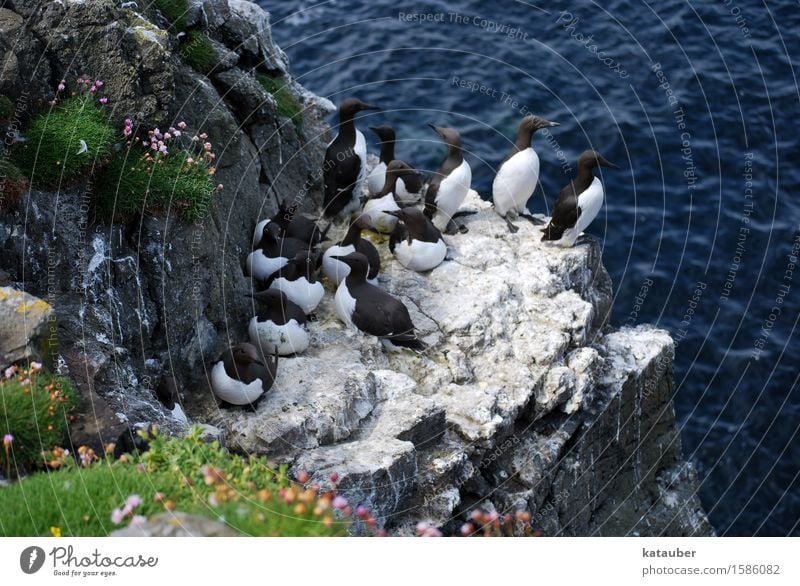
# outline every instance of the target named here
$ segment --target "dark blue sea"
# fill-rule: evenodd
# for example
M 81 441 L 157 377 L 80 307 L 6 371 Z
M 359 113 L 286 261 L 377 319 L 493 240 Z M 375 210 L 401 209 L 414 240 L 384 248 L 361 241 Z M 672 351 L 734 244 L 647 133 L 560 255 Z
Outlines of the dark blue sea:
M 685 454 L 699 470 L 701 499 L 719 535 L 800 535 L 800 384 L 800 346 L 797 329 L 800 310 L 800 145 L 800 89 L 800 9 L 795 1 L 761 3 L 754 0 L 624 2 L 427 1 L 423 2 L 287 0 L 261 3 L 272 12 L 273 34 L 290 58 L 293 72 L 305 87 L 336 102 L 354 94 L 385 109 L 368 123 L 382 120 L 398 129 L 398 156 L 425 170 L 436 169 L 444 153 L 427 121 L 460 129 L 473 170 L 474 188 L 489 195 L 494 170 L 507 153 L 520 117 L 531 111 L 562 124 L 549 136 L 537 135 L 536 144 L 542 163 L 541 186 L 530 203 L 533 211 L 546 212 L 574 169 L 577 154 L 590 147 L 622 168 L 603 172 L 608 202 L 589 231 L 603 239 L 604 261 L 615 283 L 614 326 L 650 322 L 671 331 L 676 340 L 676 402 Z

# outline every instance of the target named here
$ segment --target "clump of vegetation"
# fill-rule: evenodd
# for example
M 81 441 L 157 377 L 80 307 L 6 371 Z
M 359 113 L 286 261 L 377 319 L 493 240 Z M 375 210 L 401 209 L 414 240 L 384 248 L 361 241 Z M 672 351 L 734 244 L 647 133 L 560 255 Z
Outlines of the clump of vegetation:
M 8 97 L 4 95 L 0 95 L 0 120 L 6 120 L 11 117 L 14 111 L 14 104 Z
M 111 152 L 114 137 L 114 133 L 101 106 L 107 103 L 107 97 L 99 97 L 103 83 L 100 79 L 95 81 L 81 78 L 78 82 L 78 89 L 70 94 L 65 96 L 65 81 L 60 82 L 55 99 L 50 102 L 51 109 L 34 117 L 27 130 L 24 145 L 17 153 L 19 166 L 32 181 L 39 181 L 45 186 L 55 186 L 64 181 L 69 181 L 105 159 Z
M 23 174 L 17 167 L 7 160 L 0 160 L 0 211 L 8 211 L 16 208 L 23 194 L 27 187 L 26 180 Z
M 180 511 L 220 520 L 242 534 L 256 536 L 346 536 L 352 523 L 359 519 L 374 527 L 375 519 L 361 508 L 356 512 L 336 490 L 324 491 L 315 486 L 307 486 L 308 474 L 301 474 L 297 482 L 289 479 L 284 468 L 275 471 L 262 457 L 232 455 L 215 443 L 206 444 L 201 439 L 201 429 L 195 428 L 184 438 L 147 437 L 151 445 L 147 452 L 131 456 L 125 455 L 117 461 L 101 460 L 78 463 L 70 459 L 63 460 L 56 471 L 32 476 L 4 489 L 0 509 L 0 529 L 7 536 L 33 536 L 51 534 L 70 536 L 103 536 L 125 525 L 141 523 L 144 519 L 168 511 Z
M 188 10 L 188 0 L 153 0 L 147 3 L 147 8 L 154 7 L 159 10 L 164 18 L 169 21 L 176 32 L 181 32 L 185 30 L 186 26 L 186 14 Z
M 179 52 L 184 61 L 194 69 L 202 74 L 207 75 L 212 71 L 217 64 L 217 54 L 210 40 L 203 31 L 193 30 L 188 32 L 186 38 L 179 48 Z
M 257 77 L 261 86 L 275 98 L 277 105 L 277 112 L 279 116 L 286 117 L 291 119 L 298 133 L 302 132 L 303 114 L 303 107 L 294 95 L 284 79 L 274 78 L 260 73 Z
M 4 472 L 8 478 L 44 465 L 42 454 L 61 444 L 66 436 L 68 420 L 76 399 L 74 389 L 67 379 L 43 372 L 40 364 L 33 362 L 29 368 L 8 367 L 0 377 L 0 433 L 4 439 L 2 455 Z
M 216 190 L 222 189 L 222 185 L 215 185 L 213 181 L 215 155 L 205 132 L 186 140 L 184 132 L 187 124 L 181 122 L 164 133 L 158 128 L 149 131 L 146 140 L 141 140 L 134 134 L 132 121 L 127 118 L 123 131 L 126 142 L 122 151 L 117 154 L 101 175 L 95 188 L 95 213 L 103 219 L 122 219 L 147 210 L 160 211 L 177 210 L 181 217 L 188 220 L 201 219 L 206 215 Z
M 513 514 L 507 513 L 502 515 L 494 511 L 488 512 L 478 509 L 471 511 L 469 521 L 463 524 L 460 529 L 460 535 L 467 537 L 472 536 L 495 537 L 537 537 L 543 534 L 533 529 L 531 525 L 531 514 L 523 510 L 518 510 Z M 417 530 L 418 535 L 429 535 L 431 531 L 437 532 L 436 528 L 422 527 L 418 525 Z

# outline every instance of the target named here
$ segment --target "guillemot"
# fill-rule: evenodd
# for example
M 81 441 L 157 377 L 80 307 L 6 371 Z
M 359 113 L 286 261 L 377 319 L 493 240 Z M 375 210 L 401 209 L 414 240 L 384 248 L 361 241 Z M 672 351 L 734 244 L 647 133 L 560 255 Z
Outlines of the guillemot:
M 310 341 L 309 333 L 306 328 L 306 316 L 301 307 L 289 300 L 285 293 L 277 289 L 268 289 L 263 291 L 247 295 L 254 299 L 258 305 L 256 314 L 251 320 L 248 327 L 250 342 L 254 345 L 261 348 L 266 355 L 276 353 L 281 356 L 300 353 L 308 348 Z
M 448 234 L 453 234 L 457 229 L 463 233 L 469 230 L 464 226 L 457 226 L 453 218 L 466 197 L 471 185 L 471 168 L 463 156 L 460 134 L 455 129 L 439 127 L 430 125 L 438 133 L 448 147 L 447 157 L 441 167 L 433 176 L 427 188 L 425 196 L 425 213 L 439 229 L 443 230 Z
M 278 359 L 277 355 L 269 359 L 264 359 L 254 345 L 247 343 L 240 343 L 226 350 L 212 368 L 211 375 L 211 387 L 215 396 L 224 403 L 236 406 L 249 406 L 254 408 L 256 404 L 272 386 L 274 382 L 277 368 Z
M 380 139 L 379 163 L 373 168 L 367 178 L 367 185 L 369 194 L 374 196 L 384 188 L 386 170 L 388 166 L 395 158 L 395 131 L 391 126 L 369 127 Z M 423 183 L 421 174 L 409 165 L 410 172 L 404 174 L 399 177 L 396 186 L 395 195 L 398 203 L 411 203 L 419 201 Z
M 369 261 L 368 281 L 375 284 L 380 268 L 380 255 L 373 244 L 361 236 L 361 232 L 368 224 L 367 218 L 361 214 L 355 213 L 351 219 L 351 224 L 343 240 L 339 243 L 328 248 L 323 255 L 322 268 L 326 277 L 338 286 L 350 272 L 349 266 L 333 257 L 338 256 L 345 256 L 352 252 L 359 252 L 365 255 Z
M 390 236 L 390 250 L 401 264 L 405 267 L 415 271 L 422 272 L 431 270 L 441 264 L 447 253 L 447 247 L 440 232 L 419 208 L 409 207 L 393 212 L 389 212 L 400 220 Z

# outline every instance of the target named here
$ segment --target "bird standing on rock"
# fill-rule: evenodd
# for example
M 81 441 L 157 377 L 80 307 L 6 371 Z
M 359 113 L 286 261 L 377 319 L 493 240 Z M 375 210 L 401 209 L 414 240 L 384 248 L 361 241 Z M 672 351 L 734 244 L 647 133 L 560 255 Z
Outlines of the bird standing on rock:
M 258 280 L 266 281 L 276 272 L 288 264 L 293 257 L 300 251 L 308 249 L 308 244 L 301 240 L 288 237 L 281 237 L 281 229 L 278 223 L 267 220 L 263 227 L 261 239 L 246 259 L 246 266 L 248 275 Z
M 367 218 L 361 214 L 355 213 L 351 220 L 351 224 L 344 238 L 339 244 L 329 247 L 323 255 L 322 266 L 323 272 L 327 278 L 337 285 L 350 273 L 350 266 L 332 257 L 337 256 L 345 256 L 352 252 L 359 252 L 365 255 L 369 261 L 368 281 L 376 284 L 377 276 L 380 270 L 380 255 L 373 244 L 361 236 L 361 232 L 368 224 Z
M 236 406 L 250 406 L 254 408 L 258 402 L 274 383 L 277 368 L 278 358 L 276 354 L 271 360 L 264 360 L 256 347 L 248 343 L 243 343 L 233 346 L 224 352 L 217 363 L 213 366 L 211 374 L 211 385 L 213 393 L 222 402 Z
M 323 174 L 325 186 L 324 207 L 323 213 L 327 217 L 333 217 L 343 213 L 350 213 L 358 207 L 362 195 L 363 183 L 366 176 L 366 141 L 364 135 L 356 128 L 354 118 L 357 113 L 364 110 L 378 110 L 377 106 L 365 103 L 356 98 L 348 98 L 339 107 L 339 132 L 327 148 L 323 168 Z
M 533 193 L 539 180 L 540 160 L 532 144 L 533 134 L 540 129 L 557 126 L 560 124 L 532 115 L 527 115 L 519 124 L 515 143 L 510 152 L 499 168 L 493 183 L 493 200 L 496 211 L 505 221 L 512 234 L 518 231 L 518 227 L 513 224 L 509 218 L 510 214 L 523 216 L 530 221 L 537 223 L 531 216 L 526 214 L 526 204 Z
M 419 208 L 409 207 L 393 212 L 389 212 L 400 220 L 391 235 L 389 245 L 391 251 L 400 263 L 405 267 L 415 271 L 422 272 L 431 270 L 442 263 L 447 253 L 447 247 L 440 232 Z
M 459 132 L 451 128 L 438 127 L 429 125 L 438 133 L 448 147 L 448 155 L 441 167 L 434 175 L 427 188 L 425 199 L 425 213 L 439 229 L 444 230 L 446 234 L 453 234 L 458 230 L 463 233 L 469 230 L 464 226 L 457 226 L 453 219 L 469 191 L 471 184 L 471 168 L 463 157 L 462 144 Z
M 600 166 L 614 168 L 619 168 L 605 159 L 602 155 L 592 150 L 586 150 L 580 156 L 577 163 L 578 172 L 576 177 L 566 186 L 561 191 L 554 207 L 552 216 L 548 225 L 542 229 L 543 234 L 542 241 L 553 241 L 554 244 L 565 247 L 572 247 L 580 235 L 589 225 L 599 213 L 604 201 L 604 191 L 602 182 L 593 173 L 594 168 Z
M 347 326 L 352 326 L 365 333 L 376 336 L 380 339 L 386 349 L 393 352 L 407 348 L 415 350 L 422 350 L 426 347 L 416 336 L 415 329 L 407 308 L 402 302 L 379 288 L 368 283 L 366 279 L 369 265 L 366 257 L 362 253 L 354 252 L 344 256 L 334 257 L 350 266 L 350 273 L 337 289 L 335 297 L 335 308 L 338 316 Z

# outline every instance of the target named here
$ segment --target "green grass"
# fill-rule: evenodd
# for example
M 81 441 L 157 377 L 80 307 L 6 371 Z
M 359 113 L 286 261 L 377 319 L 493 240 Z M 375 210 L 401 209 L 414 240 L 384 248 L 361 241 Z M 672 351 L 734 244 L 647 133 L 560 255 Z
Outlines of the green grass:
M 14 110 L 14 104 L 8 97 L 4 95 L 0 95 L 0 120 L 6 120 L 13 114 Z
M 257 78 L 262 87 L 274 97 L 277 103 L 277 112 L 279 116 L 286 117 L 291 119 L 298 133 L 302 132 L 303 114 L 303 107 L 287 85 L 285 80 L 277 78 L 273 78 L 263 74 L 259 74 Z
M 22 149 L 17 151 L 17 164 L 32 182 L 41 184 L 46 187 L 56 186 L 62 181 L 69 181 L 86 172 L 110 154 L 114 138 L 114 132 L 108 122 L 106 114 L 92 102 L 92 98 L 74 97 L 66 100 L 49 111 L 37 115 L 31 122 L 25 134 L 26 140 Z M 85 141 L 89 151 L 81 154 L 77 154 L 81 147 L 81 140 Z
M 186 26 L 186 13 L 188 9 L 188 0 L 152 0 L 147 7 L 154 7 L 158 9 L 164 17 L 168 20 L 175 30 L 175 32 L 181 32 L 185 30 Z
M 85 468 L 72 464 L 53 472 L 36 474 L 0 491 L 0 535 L 11 536 L 49 535 L 52 527 L 58 528 L 63 536 L 103 536 L 128 523 L 129 518 L 118 526 L 111 521 L 112 510 L 123 506 L 129 495 L 136 494 L 142 498 L 134 514 L 150 517 L 168 510 L 175 510 L 221 520 L 244 535 L 319 536 L 347 535 L 349 523 L 333 521 L 330 504 L 332 496 L 319 497 L 315 491 L 303 488 L 287 480 L 284 471 L 271 469 L 264 458 L 233 455 L 215 443 L 207 444 L 200 439 L 201 430 L 194 428 L 185 439 L 169 439 L 159 436 L 151 439 L 149 452 L 114 462 L 103 460 Z
M 142 147 L 135 145 L 128 150 L 118 153 L 99 177 L 94 190 L 95 214 L 102 219 L 125 219 L 146 211 L 172 211 L 187 220 L 202 219 L 207 213 L 216 189 L 206 165 L 202 163 L 186 164 L 187 157 L 193 156 L 187 151 L 176 150 L 165 156 L 158 155 L 152 163 L 141 160 L 141 154 L 145 152 Z
M 179 52 L 184 61 L 194 69 L 202 74 L 207 75 L 212 71 L 217 64 L 217 55 L 209 38 L 201 31 L 193 30 L 188 33 L 186 38 L 180 45 Z
M 66 436 L 68 416 L 75 403 L 75 390 L 67 379 L 47 373 L 21 370 L 16 376 L 6 380 L 0 380 L 0 437 L 10 434 L 15 438 L 9 452 L 0 446 L 0 460 L 4 474 L 10 472 L 13 477 L 17 471 L 29 471 L 43 464 L 42 453 L 62 444 Z

